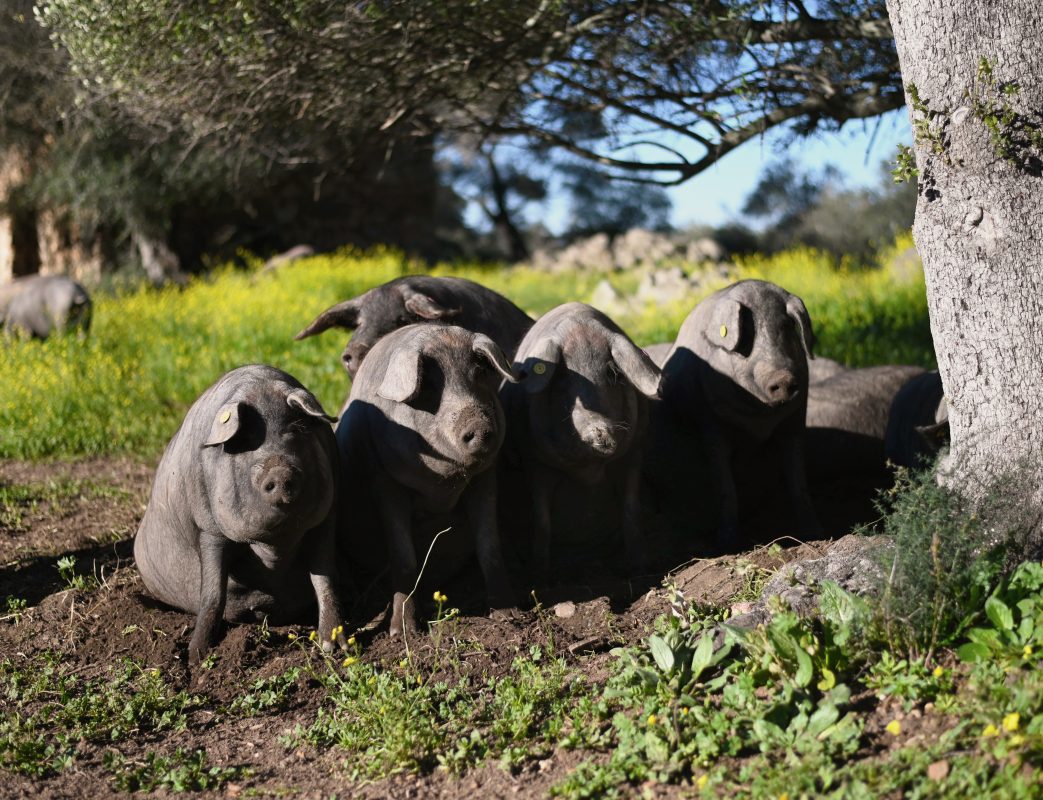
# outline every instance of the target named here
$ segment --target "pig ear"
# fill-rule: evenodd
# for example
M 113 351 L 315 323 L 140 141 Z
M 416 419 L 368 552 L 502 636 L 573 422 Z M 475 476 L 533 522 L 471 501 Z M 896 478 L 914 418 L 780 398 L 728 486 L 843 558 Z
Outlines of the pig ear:
M 499 346 L 485 334 L 477 334 L 474 339 L 472 347 L 474 352 L 483 357 L 509 382 L 516 383 L 519 379 L 514 373 L 508 361 Z
M 787 301 L 786 309 L 788 314 L 796 320 L 801 339 L 808 358 L 814 359 L 813 350 L 817 341 L 813 332 L 809 314 L 801 298 L 791 294 Z
M 337 417 L 329 416 L 324 410 L 320 403 L 311 392 L 305 389 L 297 389 L 288 394 L 286 399 L 289 406 L 299 409 L 309 416 L 320 418 L 332 424 L 337 422 Z
M 408 402 L 415 398 L 420 391 L 422 370 L 421 353 L 419 349 L 404 349 L 394 352 L 386 371 L 382 382 L 377 392 L 379 396 L 392 401 L 403 403 Z
M 241 403 L 235 402 L 222 406 L 218 411 L 214 419 L 208 437 L 202 446 L 207 447 L 215 446 L 227 442 L 238 432 L 240 425 L 240 413 Z
M 920 426 L 915 426 L 914 430 L 923 440 L 934 448 L 937 449 L 948 443 L 950 439 L 950 431 L 949 422 L 947 419 L 930 425 Z
M 427 320 L 435 320 L 453 317 L 459 314 L 461 309 L 453 309 L 445 307 L 428 295 L 408 288 L 403 288 L 402 293 L 406 310 L 417 316 Z
M 305 328 L 295 335 L 295 340 L 300 340 L 323 332 L 332 327 L 336 327 L 351 330 L 358 326 L 359 318 L 360 298 L 354 298 L 332 306 L 323 312 Z
M 741 337 L 741 322 L 742 303 L 730 298 L 720 298 L 714 304 L 709 330 L 704 333 L 711 343 L 730 351 L 734 351 L 738 347 Z
M 612 337 L 610 348 L 613 359 L 620 370 L 630 383 L 639 391 L 647 397 L 658 397 L 661 377 L 661 370 L 644 351 L 636 347 L 631 340 L 624 335 L 617 334 Z
M 528 393 L 535 394 L 545 390 L 549 386 L 556 367 L 560 361 L 562 353 L 560 343 L 554 339 L 547 337 L 537 342 L 531 353 L 526 359 L 520 370 L 523 377 L 523 385 Z

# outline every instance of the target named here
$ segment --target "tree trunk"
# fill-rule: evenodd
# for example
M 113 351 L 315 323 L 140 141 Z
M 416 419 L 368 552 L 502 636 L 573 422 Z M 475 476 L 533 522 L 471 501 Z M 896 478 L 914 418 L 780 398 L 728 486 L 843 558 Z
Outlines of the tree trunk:
M 952 445 L 945 471 L 957 485 L 972 491 L 999 475 L 1025 471 L 1038 501 L 1043 441 L 1043 185 L 1039 143 L 1043 141 L 1043 50 L 1037 38 L 1043 27 L 1043 6 L 1036 0 L 1008 0 L 1004 2 L 954 2 L 950 0 L 887 0 L 913 124 L 920 187 L 913 234 L 924 265 L 934 344 L 949 406 Z

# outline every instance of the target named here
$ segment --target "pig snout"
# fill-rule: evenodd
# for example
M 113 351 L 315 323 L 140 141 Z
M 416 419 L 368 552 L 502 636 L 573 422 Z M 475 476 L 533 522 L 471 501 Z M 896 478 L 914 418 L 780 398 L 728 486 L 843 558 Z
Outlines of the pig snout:
M 454 428 L 454 443 L 463 453 L 473 457 L 485 454 L 496 444 L 496 429 L 493 421 L 488 415 L 477 409 L 465 409 L 457 418 Z
M 287 506 L 293 504 L 300 495 L 302 481 L 300 471 L 284 459 L 276 457 L 270 457 L 263 462 L 255 466 L 253 470 L 253 483 L 256 489 L 267 502 L 273 506 Z
M 368 351 L 368 348 L 348 345 L 343 352 L 341 357 L 342 365 L 348 373 L 350 377 L 354 378 L 363 359 Z
M 573 410 L 572 417 L 573 425 L 581 441 L 597 455 L 607 457 L 612 455 L 616 452 L 618 445 L 616 434 L 616 427 L 608 417 L 584 407 L 581 403 L 577 403 Z
M 799 391 L 800 386 L 797 377 L 791 372 L 787 370 L 776 370 L 765 377 L 763 386 L 769 405 L 780 405 L 787 402 L 795 397 Z
M 599 455 L 608 456 L 613 455 L 617 447 L 617 442 L 611 424 L 607 421 L 591 422 L 581 430 L 581 439 Z

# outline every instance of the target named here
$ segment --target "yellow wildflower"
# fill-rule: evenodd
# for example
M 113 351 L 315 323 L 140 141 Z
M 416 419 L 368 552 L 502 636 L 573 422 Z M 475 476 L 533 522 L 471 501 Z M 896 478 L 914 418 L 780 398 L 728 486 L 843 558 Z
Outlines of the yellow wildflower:
M 355 663 L 359 660 L 355 657 L 348 656 L 344 659 L 342 663 L 343 668 L 349 667 Z
M 708 783 L 709 777 L 708 773 L 704 773 L 699 776 L 695 782 L 696 788 L 700 790 L 704 789 Z
M 1022 745 L 1025 741 L 1025 737 L 1020 734 L 1016 734 L 1010 738 L 1009 742 L 1012 746 L 1017 747 Z
M 999 735 L 999 730 L 995 725 L 990 723 L 983 730 L 981 736 L 985 738 L 995 737 Z
M 409 662 L 407 658 L 403 658 L 399 663 L 399 667 L 403 669 L 407 667 Z
M 886 725 L 885 730 L 889 733 L 894 736 L 898 736 L 901 732 L 902 728 L 899 720 L 893 720 Z
M 657 716 L 654 714 L 650 714 L 647 720 L 647 724 L 650 726 L 655 725 L 657 721 Z
M 1033 654 L 1033 649 L 1031 645 L 1025 645 L 1023 649 L 1023 656 L 1027 658 Z
M 356 636 L 352 636 L 347 639 L 347 645 L 350 646 L 355 646 L 356 642 Z
M 294 633 L 288 633 L 286 638 L 290 641 L 294 641 L 298 638 L 296 634 Z
M 314 630 L 312 630 L 309 635 L 309 641 L 313 641 L 312 642 L 316 641 L 317 637 L 317 632 Z
M 932 672 L 933 677 L 937 679 L 937 678 L 941 678 L 944 674 L 944 669 L 940 666 L 936 666 Z
M 1008 713 L 1003 719 L 1002 724 L 1003 729 L 1009 732 L 1012 732 L 1018 729 L 1020 721 L 1020 714 L 1017 712 Z

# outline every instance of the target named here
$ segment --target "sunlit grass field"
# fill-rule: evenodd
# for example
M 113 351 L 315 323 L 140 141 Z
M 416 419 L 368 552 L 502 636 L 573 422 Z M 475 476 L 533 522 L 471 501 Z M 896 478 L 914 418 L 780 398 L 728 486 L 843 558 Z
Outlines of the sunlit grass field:
M 223 267 L 180 288 L 124 290 L 111 295 L 95 295 L 94 325 L 87 339 L 55 338 L 44 343 L 11 341 L 0 346 L 0 457 L 27 458 L 119 453 L 158 454 L 193 400 L 225 371 L 245 363 L 267 362 L 295 375 L 318 396 L 329 411 L 336 413 L 350 386 L 338 359 L 348 334 L 337 330 L 296 343 L 292 336 L 326 307 L 400 275 L 426 270 L 391 249 L 317 256 L 265 274 L 258 261 L 245 269 Z M 739 262 L 737 278 L 762 278 L 776 282 L 805 299 L 818 336 L 818 353 L 857 366 L 884 363 L 934 364 L 922 274 L 917 269 L 898 271 L 887 266 L 910 242 L 906 237 L 881 254 L 879 269 L 853 270 L 822 253 L 803 249 Z M 591 272 L 548 273 L 525 267 L 511 268 L 459 264 L 436 266 L 430 273 L 474 279 L 508 296 L 534 317 L 570 299 L 587 301 L 602 275 Z M 727 282 L 722 279 L 670 306 L 639 309 L 616 319 L 639 344 L 672 340 L 684 317 L 701 298 Z M 637 273 L 614 273 L 607 279 L 624 294 L 632 293 L 640 278 Z

